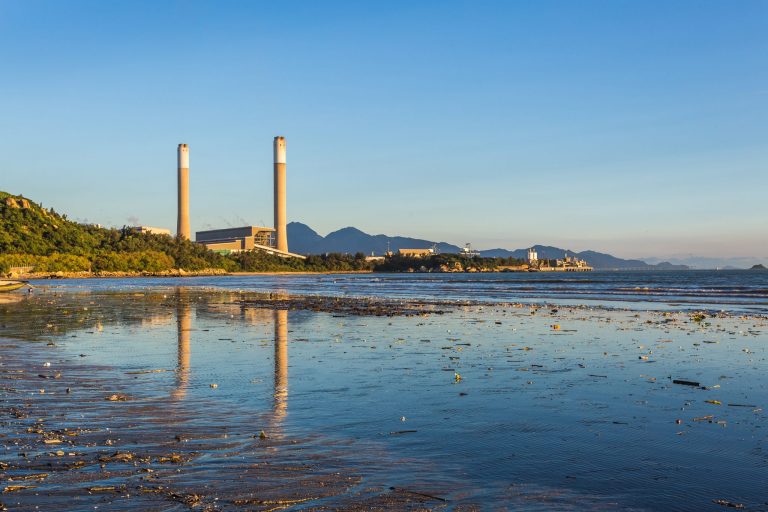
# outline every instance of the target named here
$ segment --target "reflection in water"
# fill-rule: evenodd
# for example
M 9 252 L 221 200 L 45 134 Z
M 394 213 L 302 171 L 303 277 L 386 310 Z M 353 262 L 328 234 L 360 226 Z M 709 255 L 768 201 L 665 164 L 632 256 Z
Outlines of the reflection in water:
M 273 407 L 275 423 L 280 423 L 287 413 L 288 385 L 288 310 L 274 310 L 274 325 L 275 357 L 274 380 L 274 405 Z
M 171 395 L 172 399 L 177 400 L 183 399 L 186 395 L 190 373 L 190 368 L 191 352 L 190 343 L 192 324 L 191 306 L 187 296 L 187 291 L 182 288 L 177 288 L 176 292 L 177 306 L 177 357 L 176 380 L 176 386 Z
M 273 414 L 274 427 L 278 427 L 287 414 L 288 389 L 288 310 L 268 310 L 257 308 L 247 308 L 240 304 L 216 304 L 215 309 L 208 306 L 207 311 L 215 310 L 218 314 L 224 313 L 234 317 L 235 310 L 239 312 L 239 318 L 246 323 L 253 325 L 265 324 L 271 320 L 274 328 L 274 348 L 275 352 L 274 371 Z M 191 373 L 191 357 L 192 303 L 189 296 L 189 292 L 186 288 L 178 287 L 176 292 L 177 354 L 176 379 L 175 387 L 171 394 L 171 398 L 175 400 L 182 400 L 186 397 Z M 194 316 L 199 317 L 199 313 Z

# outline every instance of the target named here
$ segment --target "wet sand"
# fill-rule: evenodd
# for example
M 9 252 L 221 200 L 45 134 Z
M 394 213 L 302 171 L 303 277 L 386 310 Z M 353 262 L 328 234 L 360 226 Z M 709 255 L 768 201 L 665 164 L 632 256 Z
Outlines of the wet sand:
M 742 504 L 755 511 L 768 508 L 764 482 L 768 467 L 763 409 L 766 393 L 766 319 L 761 317 L 528 306 L 308 297 L 220 292 L 181 288 L 130 293 L 42 292 L 0 306 L 1 381 L 3 506 L 11 510 L 57 509 L 160 510 L 404 510 L 466 510 L 494 508 L 536 510 L 707 510 Z
M 372 460 L 351 462 L 335 453 L 345 449 L 323 441 L 322 451 L 306 447 L 317 440 L 281 435 L 278 422 L 284 413 L 281 392 L 276 388 L 273 409 L 249 417 L 215 400 L 185 400 L 190 368 L 191 310 L 196 299 L 181 289 L 171 294 L 110 294 L 103 303 L 86 294 L 18 296 L 6 301 L 26 308 L 3 312 L 4 333 L 17 339 L 2 338 L 2 430 L 2 441 L 5 451 L 0 467 L 4 482 L 0 510 L 76 510 L 102 508 L 113 510 L 228 510 L 281 510 L 302 504 L 320 510 L 416 507 L 443 500 L 405 488 L 364 487 L 354 465 L 376 463 Z M 111 324 L 139 322 L 150 308 L 174 307 L 177 326 L 178 356 L 176 369 L 150 369 L 121 372 L 110 366 L 87 364 L 87 354 L 79 354 L 80 360 L 70 359 L 58 349 L 86 325 L 86 335 L 100 333 Z M 315 298 L 306 302 L 284 296 L 266 297 L 253 293 L 247 302 L 361 314 L 381 314 L 382 304 L 323 304 Z M 174 384 L 167 397 L 162 389 L 136 382 L 142 375 L 173 373 Z M 413 314 L 425 308 L 392 303 L 387 315 Z M 287 329 L 275 328 L 276 351 L 287 351 Z M 287 309 L 258 311 L 256 316 L 274 316 L 275 325 L 287 318 Z M 214 299 L 227 305 L 244 303 L 243 297 L 214 293 Z M 129 311 L 123 318 L 115 310 L 130 301 L 139 302 L 140 313 Z M 276 387 L 285 376 L 287 360 L 276 363 Z M 153 316 L 161 321 L 170 315 Z

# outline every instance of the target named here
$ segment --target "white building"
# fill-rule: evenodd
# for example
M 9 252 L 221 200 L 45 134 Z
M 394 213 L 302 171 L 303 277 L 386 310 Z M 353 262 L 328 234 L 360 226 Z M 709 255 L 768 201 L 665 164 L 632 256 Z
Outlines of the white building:
M 136 226 L 132 228 L 137 232 L 142 233 L 164 235 L 171 235 L 170 229 L 156 227 L 146 226 Z

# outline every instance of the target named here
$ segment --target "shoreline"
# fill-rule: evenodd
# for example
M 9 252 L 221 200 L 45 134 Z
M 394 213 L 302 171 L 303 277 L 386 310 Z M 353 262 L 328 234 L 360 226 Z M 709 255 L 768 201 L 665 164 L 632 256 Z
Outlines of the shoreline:
M 168 271 L 154 272 L 101 271 L 97 272 L 80 271 L 74 272 L 36 272 L 17 275 L 8 279 L 26 280 L 88 279 L 101 279 L 110 278 L 114 279 L 131 278 L 153 278 L 166 277 L 170 278 L 187 277 L 221 277 L 228 276 L 289 275 L 321 275 L 344 274 L 368 274 L 376 272 L 367 270 L 359 271 L 297 271 L 261 272 L 228 272 L 222 269 L 206 269 L 198 271 L 186 271 L 182 269 L 177 269 Z
M 357 274 L 408 275 L 435 274 L 439 275 L 450 274 L 503 274 L 507 273 L 518 274 L 582 274 L 595 272 L 626 273 L 634 274 L 639 273 L 674 272 L 679 270 L 621 268 L 615 269 L 602 268 L 584 272 L 552 271 L 512 271 L 506 270 L 474 272 L 467 271 L 457 272 L 423 272 L 360 270 L 310 271 L 243 271 L 229 272 L 223 269 L 213 268 L 196 271 L 187 271 L 183 269 L 176 269 L 156 272 L 114 271 L 67 271 L 20 273 L 21 274 L 9 273 L 3 279 L 18 280 L 90 279 L 116 278 L 126 278 L 191 277 L 232 276 L 236 277 L 251 276 L 311 275 L 348 275 Z M 751 269 L 727 269 L 720 272 L 755 272 Z M 708 272 L 716 269 L 687 269 L 680 272 Z

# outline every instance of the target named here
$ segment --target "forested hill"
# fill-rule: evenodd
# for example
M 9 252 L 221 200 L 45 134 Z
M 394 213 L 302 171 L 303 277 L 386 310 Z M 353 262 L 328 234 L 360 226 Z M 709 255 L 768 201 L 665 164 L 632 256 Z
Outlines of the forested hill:
M 131 228 L 111 229 L 69 221 L 66 216 L 44 208 L 29 199 L 0 191 L 0 276 L 11 267 L 33 266 L 36 272 L 80 271 L 103 272 L 164 272 L 178 269 L 197 271 L 212 269 L 261 272 L 272 271 L 346 271 L 369 270 L 373 267 L 360 254 L 355 256 L 335 254 L 309 257 L 305 260 L 279 257 L 261 252 L 252 252 L 224 255 L 210 251 L 202 245 L 168 236 L 140 233 Z
M 180 241 L 167 236 L 138 233 L 131 229 L 108 229 L 93 225 L 82 224 L 68 220 L 66 216 L 44 208 L 32 201 L 23 197 L 0 192 L 0 253 L 7 266 L 36 265 L 45 270 L 115 270 L 156 272 L 173 268 L 184 268 L 190 270 L 231 267 L 225 259 L 189 241 Z
M 117 230 L 109 230 L 94 226 L 80 224 L 67 220 L 66 216 L 58 214 L 54 211 L 45 209 L 28 199 L 0 191 L 0 253 L 18 253 L 45 256 L 58 252 L 79 255 L 86 255 L 106 247 L 119 240 L 120 235 Z

